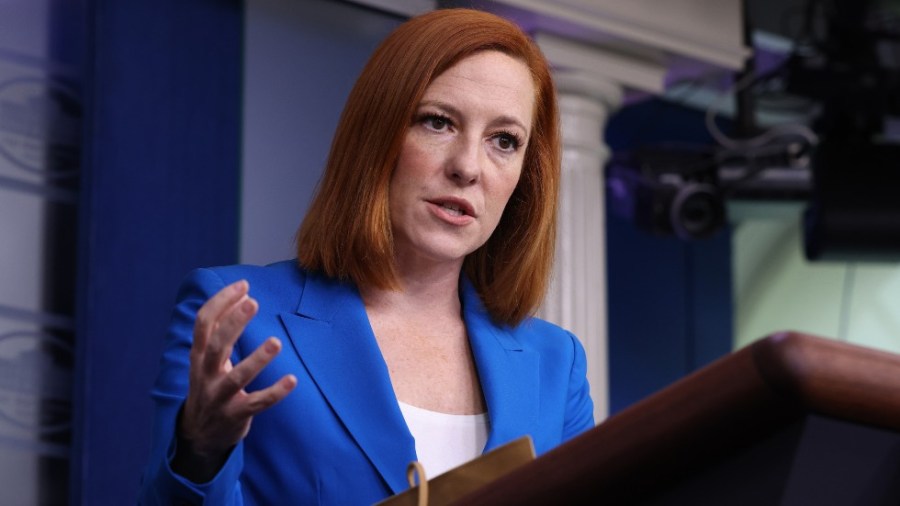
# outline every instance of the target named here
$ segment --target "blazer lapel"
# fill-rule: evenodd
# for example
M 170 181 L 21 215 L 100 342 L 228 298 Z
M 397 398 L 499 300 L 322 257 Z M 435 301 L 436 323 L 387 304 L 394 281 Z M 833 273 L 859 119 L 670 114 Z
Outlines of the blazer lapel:
M 399 409 L 387 368 L 371 329 L 362 300 L 354 286 L 325 279 L 316 275 L 308 274 L 296 314 L 283 312 L 280 316 L 294 349 L 336 414 L 395 494 L 408 488 L 405 476 L 406 465 L 416 459 L 414 441 Z
M 523 435 L 532 433 L 536 423 L 539 404 L 539 355 L 532 351 L 524 350 L 509 330 L 493 323 L 475 289 L 464 277 L 461 284 L 464 317 L 480 381 L 487 405 L 490 422 L 490 433 L 484 450 L 487 451 Z

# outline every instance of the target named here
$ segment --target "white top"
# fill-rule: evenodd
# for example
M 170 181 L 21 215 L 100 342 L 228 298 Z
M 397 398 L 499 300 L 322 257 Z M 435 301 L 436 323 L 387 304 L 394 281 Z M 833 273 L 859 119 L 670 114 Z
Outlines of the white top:
M 449 414 L 432 411 L 399 402 L 400 409 L 414 438 L 417 458 L 424 468 L 428 480 L 471 460 L 482 454 L 487 440 L 489 423 L 487 414 L 463 415 Z

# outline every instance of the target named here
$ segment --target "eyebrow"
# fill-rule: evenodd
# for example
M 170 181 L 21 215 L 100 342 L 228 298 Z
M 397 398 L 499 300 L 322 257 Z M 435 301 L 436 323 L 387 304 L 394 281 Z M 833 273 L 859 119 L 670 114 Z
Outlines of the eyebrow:
M 418 108 L 425 106 L 430 106 L 439 108 L 455 116 L 463 116 L 460 110 L 451 104 L 445 102 L 433 100 L 419 102 Z M 526 134 L 526 136 L 530 136 L 530 131 L 519 119 L 513 116 L 505 115 L 501 115 L 490 122 L 491 125 L 507 125 L 511 124 L 520 127 Z

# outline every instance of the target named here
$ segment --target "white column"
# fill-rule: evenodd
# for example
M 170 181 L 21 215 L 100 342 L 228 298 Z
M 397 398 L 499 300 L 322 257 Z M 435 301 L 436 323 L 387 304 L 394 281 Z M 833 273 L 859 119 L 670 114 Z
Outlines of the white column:
M 588 364 L 588 376 L 595 405 L 595 418 L 598 423 L 608 415 L 607 321 L 604 186 L 603 168 L 611 152 L 605 144 L 603 134 L 608 115 L 622 103 L 623 88 L 613 81 L 577 72 L 568 72 L 555 75 L 559 98 L 563 143 L 562 170 L 556 260 L 550 290 L 538 315 L 570 330 L 578 336 L 585 347 Z

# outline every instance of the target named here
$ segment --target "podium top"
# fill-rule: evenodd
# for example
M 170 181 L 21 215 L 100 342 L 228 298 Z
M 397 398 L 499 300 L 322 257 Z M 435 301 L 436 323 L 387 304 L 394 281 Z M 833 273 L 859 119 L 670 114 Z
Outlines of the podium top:
M 609 418 L 593 429 L 547 453 L 535 461 L 464 498 L 459 504 L 538 504 L 561 503 L 560 491 L 570 491 L 614 501 L 625 483 L 635 487 L 650 486 L 654 482 L 747 446 L 808 413 L 816 413 L 860 424 L 900 431 L 900 355 L 794 332 L 784 332 L 769 336 L 718 360 Z

